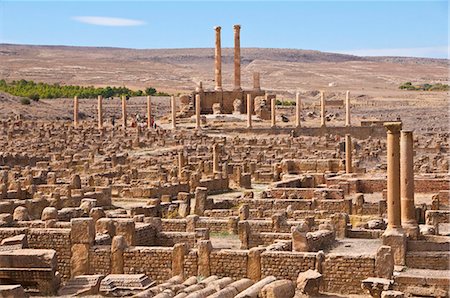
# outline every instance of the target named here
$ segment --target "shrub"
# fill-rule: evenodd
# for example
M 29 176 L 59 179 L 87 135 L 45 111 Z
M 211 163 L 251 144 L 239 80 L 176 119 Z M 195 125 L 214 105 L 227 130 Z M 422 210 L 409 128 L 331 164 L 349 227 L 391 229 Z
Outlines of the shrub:
M 26 98 L 21 98 L 20 101 L 21 104 L 24 105 L 29 105 L 31 104 L 30 99 Z

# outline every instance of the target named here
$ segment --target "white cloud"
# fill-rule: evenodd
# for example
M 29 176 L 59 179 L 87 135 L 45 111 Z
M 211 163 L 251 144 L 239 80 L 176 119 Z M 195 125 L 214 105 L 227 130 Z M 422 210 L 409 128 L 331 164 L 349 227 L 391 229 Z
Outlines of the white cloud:
M 106 26 L 140 26 L 146 24 L 144 21 L 131 19 L 121 18 L 106 17 L 92 16 L 76 16 L 71 19 L 73 19 L 79 22 L 93 25 Z
M 338 53 L 355 55 L 360 56 L 391 56 L 414 57 L 442 58 L 449 58 L 449 54 L 450 50 L 449 46 L 438 46 L 434 47 L 428 47 L 406 48 L 398 48 L 376 49 L 363 49 L 349 50 L 335 51 Z

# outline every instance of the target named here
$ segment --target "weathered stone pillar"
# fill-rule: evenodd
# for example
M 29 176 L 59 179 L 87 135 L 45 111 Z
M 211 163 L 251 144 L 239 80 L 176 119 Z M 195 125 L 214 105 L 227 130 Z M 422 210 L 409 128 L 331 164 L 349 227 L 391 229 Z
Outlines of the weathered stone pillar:
M 271 128 L 275 128 L 276 126 L 276 98 L 271 98 Z
M 216 26 L 215 28 L 214 26 L 215 32 L 215 90 L 218 91 L 222 91 L 222 75 L 221 54 L 221 28 L 220 26 Z
M 240 25 L 234 25 L 234 90 L 241 90 L 241 71 L 240 67 L 241 62 L 240 51 Z
M 176 129 L 176 101 L 175 96 L 171 96 L 171 113 L 172 125 L 172 129 Z
M 386 229 L 382 236 L 383 244 L 391 246 L 394 256 L 394 261 L 396 265 L 405 265 L 406 245 L 406 238 L 401 225 L 400 185 L 400 131 L 402 126 L 401 122 L 387 122 L 383 125 L 387 128 L 387 204 L 388 224 Z
M 261 253 L 263 253 L 266 249 L 262 247 L 257 247 L 253 248 L 250 248 L 248 254 L 247 273 L 247 277 L 256 282 L 260 280 L 261 278 Z
M 79 123 L 79 106 L 78 97 L 76 96 L 74 97 L 73 106 L 74 110 L 73 111 L 74 115 L 73 113 L 74 123 L 74 127 L 77 128 Z
M 152 123 L 151 119 L 152 115 L 151 110 L 151 96 L 147 96 L 147 127 L 148 129 L 152 128 Z
M 90 246 L 94 245 L 95 235 L 95 231 L 94 222 L 92 218 L 73 218 L 71 221 L 71 254 L 71 277 L 89 274 L 90 268 L 89 252 Z
M 217 143 L 214 143 L 213 146 L 213 173 L 215 173 L 220 172 L 219 163 L 219 147 Z
M 401 203 L 401 222 L 402 226 L 409 237 L 413 239 L 417 239 L 418 233 L 418 225 L 415 214 L 414 193 L 414 172 L 413 149 L 413 131 L 401 131 L 400 157 L 401 161 L 400 172 L 400 181 Z
M 253 109 L 252 98 L 251 94 L 247 94 L 247 128 L 252 128 L 252 115 Z
M 98 128 L 101 129 L 103 128 L 103 119 L 102 106 L 103 98 L 100 94 L 98 97 Z
M 345 104 L 346 111 L 345 126 L 349 127 L 350 125 L 351 127 L 350 114 L 350 91 L 346 91 L 346 95 Z
M 122 109 L 122 125 L 124 129 L 126 128 L 127 124 L 127 119 L 126 102 L 126 97 L 124 96 L 121 97 Z
M 194 211 L 196 215 L 203 216 L 206 207 L 207 193 L 207 188 L 205 187 L 197 187 L 195 190 L 195 200 Z
M 246 221 L 239 221 L 238 224 L 238 233 L 241 244 L 240 249 L 247 249 L 249 248 L 250 234 L 251 232 L 249 223 Z
M 196 121 L 196 129 L 201 129 L 201 120 L 200 116 L 201 112 L 201 98 L 200 94 L 196 94 L 195 97 L 195 103 Z
M 124 236 L 115 236 L 112 238 L 111 249 L 111 274 L 123 274 L 124 272 L 124 255 L 123 257 L 124 252 L 127 247 L 127 243 Z
M 185 165 L 185 160 L 184 153 L 183 151 L 179 151 L 178 154 L 178 176 L 180 180 L 182 176 L 182 170 Z
M 180 276 L 184 281 L 184 263 L 186 251 L 187 251 L 185 243 L 178 243 L 173 246 L 172 259 L 172 276 Z
M 301 126 L 301 102 L 300 93 L 298 92 L 296 92 L 296 128 L 300 128 Z
M 321 126 L 324 127 L 326 126 L 325 111 L 325 99 L 324 92 L 322 91 L 320 91 L 320 95 L 321 111 Z
M 212 245 L 210 240 L 202 240 L 198 241 L 198 274 L 196 275 L 206 277 L 210 276 L 210 254 L 212 250 Z
M 352 143 L 351 136 L 350 134 L 346 134 L 345 137 L 345 157 L 346 173 L 348 174 L 353 172 L 352 161 L 352 151 L 353 147 Z
M 258 72 L 253 72 L 253 88 L 255 91 L 259 91 L 261 90 L 260 83 L 260 73 Z

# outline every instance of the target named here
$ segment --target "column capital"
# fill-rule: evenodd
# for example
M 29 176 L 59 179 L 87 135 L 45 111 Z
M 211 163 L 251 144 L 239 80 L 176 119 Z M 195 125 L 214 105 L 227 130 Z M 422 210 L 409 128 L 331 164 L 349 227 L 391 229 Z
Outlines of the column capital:
M 240 24 L 236 24 L 233 26 L 234 30 L 240 30 L 241 29 L 241 25 Z
M 399 134 L 402 127 L 402 122 L 386 122 L 383 124 L 387 131 L 387 133 L 392 134 Z
M 217 32 L 220 32 L 221 30 L 221 26 L 214 26 L 214 30 Z

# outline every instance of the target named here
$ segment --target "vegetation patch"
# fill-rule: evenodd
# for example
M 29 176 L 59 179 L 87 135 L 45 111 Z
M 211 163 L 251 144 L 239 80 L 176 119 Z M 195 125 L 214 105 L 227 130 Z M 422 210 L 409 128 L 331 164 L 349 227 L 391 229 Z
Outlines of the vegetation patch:
M 129 97 L 134 96 L 142 96 L 146 95 L 157 96 L 170 96 L 170 94 L 163 92 L 159 92 L 153 87 L 146 88 L 145 91 L 139 90 L 134 90 L 124 87 L 109 87 L 111 86 L 97 88 L 92 86 L 87 86 L 63 85 L 57 84 L 37 83 L 33 81 L 22 80 L 7 82 L 4 80 L 0 80 L 0 90 L 16 96 L 21 96 L 29 98 L 37 102 L 41 98 L 51 99 L 56 98 L 70 98 L 76 96 L 79 98 L 95 98 L 100 95 L 105 98 L 109 98 L 115 96 L 125 96 Z
M 448 91 L 450 90 L 449 85 L 445 84 L 438 83 L 434 84 L 427 84 L 429 83 L 424 84 L 414 85 L 410 82 L 407 82 L 399 86 L 399 89 L 407 90 L 420 91 Z

